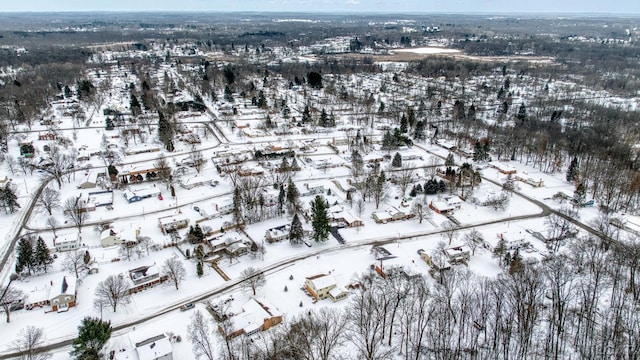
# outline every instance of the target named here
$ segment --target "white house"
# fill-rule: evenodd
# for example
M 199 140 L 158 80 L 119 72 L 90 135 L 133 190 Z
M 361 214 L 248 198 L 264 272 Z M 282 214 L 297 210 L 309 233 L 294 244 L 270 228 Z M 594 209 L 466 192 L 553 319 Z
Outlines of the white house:
M 168 338 L 163 333 L 135 343 L 137 356 L 139 360 L 173 360 L 173 352 L 172 345 Z
M 76 250 L 80 247 L 81 243 L 81 237 L 79 233 L 73 233 L 71 234 L 60 234 L 53 239 L 53 245 L 57 252 L 71 251 Z
M 164 234 L 166 234 L 172 231 L 180 229 L 185 228 L 189 225 L 189 219 L 185 215 L 181 214 L 173 215 L 163 217 L 158 219 L 159 226 Z

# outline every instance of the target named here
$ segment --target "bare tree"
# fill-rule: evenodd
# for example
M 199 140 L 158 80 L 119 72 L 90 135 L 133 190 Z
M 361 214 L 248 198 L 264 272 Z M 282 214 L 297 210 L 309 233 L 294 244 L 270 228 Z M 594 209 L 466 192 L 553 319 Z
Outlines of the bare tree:
M 249 267 L 244 270 L 240 273 L 241 278 L 246 279 L 241 283 L 241 287 L 246 291 L 252 290 L 254 297 L 258 288 L 262 288 L 266 284 L 266 280 L 263 272 L 253 267 Z
M 478 246 L 480 246 L 484 241 L 483 235 L 477 230 L 472 228 L 469 232 L 464 235 L 463 240 L 465 244 L 466 245 L 471 249 L 472 253 L 472 255 L 475 255 L 475 252 Z
M 213 342 L 210 336 L 211 332 L 208 321 L 205 318 L 200 310 L 196 310 L 192 316 L 191 321 L 187 328 L 188 337 L 192 344 L 192 350 L 196 358 L 204 357 L 208 360 L 215 360 Z
M 63 269 L 71 273 L 75 274 L 76 278 L 80 278 L 88 269 L 87 265 L 86 265 L 84 260 L 86 252 L 81 250 L 73 250 L 65 253 L 65 257 L 62 263 Z
M 179 284 L 185 279 L 186 273 L 184 266 L 182 261 L 174 257 L 166 259 L 162 266 L 162 270 L 169 278 L 174 284 L 177 291 L 179 288 Z
M 206 164 L 206 160 L 203 155 L 201 150 L 197 149 L 192 152 L 190 156 L 193 163 L 192 167 L 196 170 L 198 174 L 199 174 Z
M 136 240 L 139 245 L 140 246 L 145 248 L 147 255 L 149 255 L 149 248 L 154 244 L 150 236 L 142 236 L 138 235 L 137 237 L 136 235 Z
M 154 165 L 158 176 L 158 180 L 166 184 L 167 190 L 172 185 L 173 179 L 171 172 L 171 168 L 169 162 L 165 156 L 163 154 L 159 155 L 154 163 Z
M 84 224 L 89 218 L 89 213 L 83 208 L 79 202 L 79 198 L 71 197 L 66 199 L 63 205 L 63 210 L 65 217 L 73 223 L 77 228 L 80 233 Z
M 443 233 L 446 237 L 448 240 L 448 245 L 451 245 L 452 241 L 456 238 L 457 234 L 457 225 L 451 221 L 447 220 L 441 224 L 442 230 L 443 228 Z
M 403 163 L 400 170 L 396 172 L 397 176 L 397 181 L 402 197 L 404 197 L 406 193 L 407 188 L 412 181 L 415 173 L 414 169 L 414 164 L 410 163 Z
M 54 209 L 60 208 L 61 204 L 60 203 L 60 193 L 57 191 L 47 186 L 42 192 L 36 203 L 37 207 L 38 206 L 47 212 L 50 217 Z
M 113 311 L 116 312 L 118 305 L 127 305 L 130 301 L 130 295 L 128 283 L 124 277 L 119 275 L 111 275 L 98 284 L 96 288 L 96 297 L 101 299 L 112 307 Z
M 10 318 L 10 314 L 14 305 L 24 299 L 24 293 L 20 290 L 11 286 L 12 282 L 17 279 L 17 275 L 12 274 L 9 283 L 5 287 L 0 295 L 0 309 L 5 313 L 6 317 L 6 322 L 9 323 L 11 319 Z
M 57 183 L 60 189 L 62 185 L 63 176 L 73 168 L 74 160 L 70 155 L 63 152 L 61 148 L 52 144 L 50 146 L 49 157 L 48 161 L 42 164 L 34 164 L 33 166 L 52 177 Z
M 57 229 L 59 224 L 57 219 L 55 217 L 51 216 L 47 218 L 46 222 L 46 226 L 50 229 L 51 229 L 55 238 L 56 235 L 56 229 Z
M 20 360 L 45 360 L 51 358 L 52 354 L 45 352 L 41 347 L 44 340 L 44 334 L 43 329 L 30 325 L 20 331 L 19 336 L 13 343 L 12 348 L 16 353 L 20 354 Z

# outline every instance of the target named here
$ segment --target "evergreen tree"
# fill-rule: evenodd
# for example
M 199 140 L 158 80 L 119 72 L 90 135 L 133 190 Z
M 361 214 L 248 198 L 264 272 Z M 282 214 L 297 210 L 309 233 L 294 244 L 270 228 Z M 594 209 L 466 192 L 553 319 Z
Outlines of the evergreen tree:
M 474 145 L 474 153 L 473 160 L 476 162 L 483 162 L 488 160 L 489 156 L 488 152 L 488 148 L 487 146 L 482 144 L 479 140 L 476 140 L 475 144 Z
M 302 122 L 306 124 L 307 123 L 311 123 L 312 121 L 312 119 L 309 107 L 306 104 L 302 114 Z
M 474 104 L 472 104 L 467 111 L 467 118 L 471 120 L 475 120 L 476 114 L 476 109 Z
M 286 199 L 286 194 L 283 185 L 280 185 L 280 188 L 278 196 L 278 210 L 279 214 L 282 214 L 284 206 Z
M 521 104 L 520 106 L 517 114 L 516 117 L 519 121 L 523 122 L 527 120 L 527 113 L 526 106 L 525 104 Z
M 16 272 L 20 273 L 26 268 L 30 275 L 34 264 L 33 239 L 29 237 L 22 237 L 18 242 L 16 250 L 17 254 L 16 265 Z
M 292 245 L 297 245 L 302 243 L 303 241 L 304 234 L 302 226 L 302 224 L 297 213 L 296 213 L 293 218 L 290 229 L 289 234 L 289 240 Z
M 317 195 L 314 200 L 310 202 L 312 213 L 312 225 L 314 233 L 313 238 L 316 242 L 323 241 L 321 242 L 327 241 L 330 230 L 330 221 L 328 213 L 328 207 L 326 201 L 324 197 Z
M 37 240 L 36 245 L 34 257 L 36 265 L 43 268 L 45 272 L 47 272 L 47 268 L 50 257 L 50 251 L 43 239 L 39 236 Z
M 14 213 L 20 206 L 17 200 L 16 189 L 14 185 L 9 181 L 2 190 L 0 194 L 2 203 L 5 209 L 5 213 Z
M 158 137 L 161 142 L 165 145 L 165 149 L 169 151 L 173 151 L 173 141 L 174 129 L 172 124 L 170 120 L 166 116 L 163 112 L 158 112 L 159 119 L 158 122 Z
M 89 264 L 91 260 L 91 256 L 88 250 L 86 251 L 85 251 L 83 259 L 84 264 L 87 265 Z
M 98 360 L 103 358 L 101 351 L 106 342 L 110 339 L 112 331 L 110 321 L 102 321 L 101 319 L 89 317 L 85 317 L 82 321 L 81 325 L 78 326 L 78 334 L 77 338 L 73 340 L 73 350 L 69 353 L 75 358 L 81 360 Z
M 297 212 L 297 211 L 299 207 L 298 201 L 299 203 L 299 192 L 296 186 L 292 181 L 291 179 L 290 179 L 287 186 L 287 201 L 289 209 L 289 212 L 292 213 Z
M 571 162 L 567 171 L 566 178 L 567 181 L 571 182 L 577 180 L 577 179 L 579 175 L 579 165 L 577 157 L 574 157 Z
M 412 128 L 416 125 L 416 115 L 414 110 L 412 109 L 414 108 L 409 107 L 407 111 L 407 118 L 408 126 Z
M 403 133 L 407 133 L 408 129 L 408 120 L 405 114 L 403 114 L 400 121 L 400 131 Z
M 229 85 L 226 85 L 224 89 L 224 99 L 228 102 L 234 102 L 233 93 Z
M 425 122 L 423 121 L 417 121 L 415 126 L 414 133 L 414 139 L 421 140 L 425 139 Z
M 580 183 L 576 188 L 574 192 L 572 201 L 575 207 L 582 207 L 585 202 L 586 198 L 586 188 L 583 183 Z
M 326 109 L 322 109 L 321 115 L 320 118 L 320 126 L 323 127 L 329 127 L 329 120 L 328 115 L 325 110 Z
M 524 270 L 524 264 L 522 258 L 519 253 L 519 249 L 516 249 L 511 259 L 509 266 L 509 273 L 510 275 L 514 275 L 518 273 L 522 273 Z
M 241 192 L 239 187 L 235 187 L 233 194 L 233 220 L 237 227 L 241 227 L 244 223 L 242 208 L 242 201 Z
M 452 153 L 449 153 L 446 158 L 445 161 L 445 166 L 447 167 L 451 167 L 455 166 L 455 161 L 454 157 Z
M 198 277 L 202 277 L 203 275 L 203 266 L 201 261 L 198 261 L 196 267 L 196 272 Z
M 392 167 L 398 168 L 402 167 L 402 156 L 397 152 L 396 152 L 392 161 Z

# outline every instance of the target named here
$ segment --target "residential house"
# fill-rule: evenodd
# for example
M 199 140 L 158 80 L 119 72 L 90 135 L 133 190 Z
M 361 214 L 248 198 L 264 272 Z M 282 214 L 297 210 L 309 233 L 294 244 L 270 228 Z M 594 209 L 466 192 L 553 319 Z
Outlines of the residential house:
M 270 243 L 278 242 L 283 240 L 287 240 L 289 237 L 290 228 L 290 224 L 286 224 L 266 230 L 265 235 L 265 239 Z M 305 237 L 311 234 L 311 230 L 307 228 L 303 225 L 303 236 Z
M 454 246 L 447 248 L 443 250 L 448 259 L 451 264 L 466 263 L 470 260 L 470 250 L 467 246 L 462 245 L 458 246 Z
M 305 183 L 304 185 L 303 192 L 301 192 L 300 196 L 311 196 L 315 195 L 324 194 L 325 190 L 324 184 L 320 183 Z
M 216 183 L 217 181 L 215 180 L 213 175 L 208 176 L 204 175 L 198 175 L 200 174 L 194 176 L 181 178 L 179 182 L 180 186 L 185 189 L 192 189 L 197 187 L 211 185 Z
M 517 170 L 516 168 L 508 164 L 502 162 L 496 161 L 488 163 L 490 166 L 496 169 L 501 173 L 507 175 L 512 174 L 516 174 Z
M 155 197 L 160 196 L 161 192 L 159 188 L 155 186 L 150 186 L 145 188 L 133 190 L 125 190 L 123 193 L 124 198 L 130 203 L 140 201 L 147 198 Z
M 173 353 L 172 344 L 165 334 L 161 334 L 139 341 L 135 342 L 135 348 L 138 360 L 173 360 Z
M 243 334 L 247 336 L 250 336 L 260 331 L 265 331 L 282 322 L 282 315 L 276 307 L 271 305 L 264 299 L 252 298 L 242 306 L 242 311 L 231 318 L 231 329 L 226 333 L 220 326 L 218 329 L 220 333 L 228 339 L 236 337 Z
M 84 189 L 95 188 L 97 184 L 100 177 L 105 177 L 106 175 L 104 171 L 93 170 L 89 170 L 85 175 L 77 187 L 79 189 Z
M 348 291 L 342 287 L 337 285 L 334 277 L 327 274 L 320 274 L 309 277 L 307 277 L 305 281 L 305 288 L 316 301 L 328 298 L 334 302 L 346 299 L 348 295 Z
M 185 215 L 181 214 L 173 215 L 163 217 L 158 219 L 158 223 L 161 230 L 164 234 L 180 229 L 188 227 L 189 223 L 189 219 Z
M 71 251 L 76 250 L 80 248 L 82 239 L 79 233 L 73 233 L 69 234 L 60 234 L 53 239 L 53 245 L 57 252 Z
M 362 220 L 356 216 L 349 210 L 345 210 L 341 205 L 335 205 L 327 209 L 332 223 L 332 225 L 339 227 L 356 227 L 364 225 Z
M 415 214 L 408 214 L 400 210 L 394 206 L 389 206 L 385 211 L 372 213 L 372 218 L 378 223 L 386 223 L 390 221 L 395 221 L 408 219 L 413 217 Z
M 61 312 L 66 311 L 70 308 L 76 305 L 77 290 L 76 289 L 76 277 L 71 277 L 67 278 L 65 275 L 60 283 L 52 282 L 49 294 L 49 303 L 53 311 Z
M 136 293 L 147 289 L 163 282 L 168 281 L 168 275 L 160 275 L 157 265 L 156 264 L 148 266 L 142 266 L 128 271 L 128 276 L 130 280 L 130 284 L 129 293 Z

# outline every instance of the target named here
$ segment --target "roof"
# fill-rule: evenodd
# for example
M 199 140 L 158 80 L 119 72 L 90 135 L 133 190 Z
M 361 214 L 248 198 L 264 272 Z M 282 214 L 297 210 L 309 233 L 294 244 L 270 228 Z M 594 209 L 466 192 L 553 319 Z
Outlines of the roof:
M 336 286 L 336 281 L 334 277 L 330 275 L 323 274 L 319 274 L 322 276 L 315 276 L 307 278 L 313 285 L 316 289 L 322 289 L 327 288 L 332 286 Z
M 332 297 L 336 298 L 337 297 L 341 294 L 347 292 L 347 290 L 340 286 L 337 286 L 335 287 L 329 291 L 329 295 Z
M 264 299 L 259 299 L 252 298 L 242 306 L 243 312 L 233 317 L 232 316 L 234 332 L 243 329 L 247 334 L 258 329 L 264 324 L 264 320 L 272 317 L 281 316 L 279 310 L 270 304 Z
M 161 218 L 158 219 L 159 224 L 163 225 L 172 224 L 177 222 L 188 221 L 188 219 L 185 215 L 181 214 L 178 214 L 174 215 Z
M 172 346 L 170 341 L 163 333 L 140 342 L 136 342 L 136 350 L 138 354 L 138 358 L 141 360 L 151 360 L 156 359 L 168 354 L 172 354 Z
M 53 282 L 49 294 L 49 299 L 52 299 L 61 295 L 75 295 L 76 291 L 76 277 L 68 277 L 64 276 L 59 282 Z

